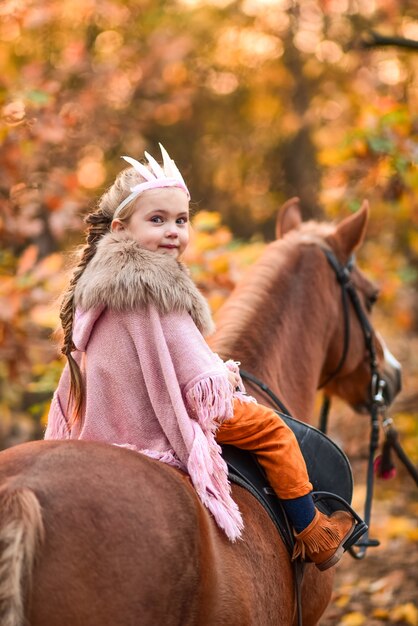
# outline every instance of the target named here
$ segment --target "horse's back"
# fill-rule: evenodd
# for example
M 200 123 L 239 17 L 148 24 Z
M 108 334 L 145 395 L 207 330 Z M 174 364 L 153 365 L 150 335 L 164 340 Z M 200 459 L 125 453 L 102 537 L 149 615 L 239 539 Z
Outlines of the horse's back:
M 81 442 L 37 442 L 10 449 L 0 454 L 0 481 L 9 498 L 23 490 L 34 494 L 41 508 L 45 534 L 35 567 L 29 620 L 32 626 L 44 625 L 57 626 L 133 624 L 176 624 L 189 622 L 188 613 L 196 610 L 190 596 L 185 597 L 184 588 L 198 596 L 199 576 L 199 543 L 197 539 L 198 508 L 193 490 L 187 486 L 187 478 L 178 471 L 136 453 L 106 445 Z
M 233 486 L 233 496 L 242 511 L 245 525 L 243 539 L 234 544 L 229 541 L 198 498 L 187 475 L 160 462 L 118 447 L 88 442 L 67 442 L 49 441 L 24 444 L 0 453 L 0 511 L 5 497 L 12 503 L 15 519 L 0 513 L 0 567 L 7 567 L 2 550 L 4 528 L 19 521 L 15 515 L 24 514 L 24 523 L 21 528 L 22 543 L 14 549 L 28 555 L 26 571 L 8 571 L 15 576 L 15 585 L 7 602 L 2 597 L 0 584 L 0 618 L 6 608 L 15 620 L 1 621 L 2 626 L 24 626 L 16 608 L 28 596 L 26 615 L 31 626 L 129 626 L 133 624 L 175 626 L 245 626 L 260 623 L 266 626 L 291 625 L 294 612 L 293 577 L 287 552 L 267 514 L 246 490 Z M 28 593 L 29 567 L 33 569 L 32 592 Z M 317 573 L 313 572 L 312 587 L 317 584 Z M 22 590 L 20 598 L 16 586 L 20 581 Z M 330 579 L 324 584 L 330 590 Z

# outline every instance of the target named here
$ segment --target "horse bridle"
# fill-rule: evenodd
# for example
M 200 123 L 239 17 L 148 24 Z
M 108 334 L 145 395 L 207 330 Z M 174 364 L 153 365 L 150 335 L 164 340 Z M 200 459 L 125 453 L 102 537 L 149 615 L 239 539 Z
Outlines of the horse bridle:
M 374 332 L 372 327 L 366 315 L 355 287 L 351 279 L 351 273 L 355 266 L 355 262 L 354 255 L 351 256 L 346 264 L 342 265 L 331 250 L 327 248 L 321 248 L 334 272 L 337 280 L 341 287 L 343 316 L 344 322 L 344 341 L 342 354 L 339 362 L 335 369 L 327 376 L 326 380 L 320 384 L 319 389 L 325 387 L 341 370 L 347 357 L 350 341 L 349 305 L 349 301 L 351 301 L 364 336 L 366 349 L 369 355 L 369 359 L 371 374 L 371 383 L 370 387 L 372 400 L 379 386 L 384 387 L 386 383 L 379 377 L 376 352 L 373 340 Z
M 349 332 L 349 311 L 348 298 L 350 299 L 364 334 L 366 348 L 369 354 L 371 375 L 370 384 L 370 401 L 369 410 L 371 421 L 368 461 L 366 483 L 366 494 L 364 510 L 364 521 L 369 528 L 370 523 L 375 467 L 375 455 L 379 442 L 379 416 L 382 415 L 382 424 L 385 436 L 380 462 L 382 471 L 393 469 L 390 452 L 394 451 L 418 486 L 418 472 L 400 444 L 398 433 L 391 418 L 387 413 L 387 403 L 384 394 L 386 382 L 379 374 L 375 347 L 373 340 L 374 331 L 364 311 L 350 275 L 354 267 L 354 257 L 351 257 L 345 266 L 341 265 L 333 253 L 327 248 L 322 248 L 342 288 L 342 297 L 344 316 L 344 345 L 342 357 L 336 368 L 327 378 L 320 388 L 325 386 L 336 376 L 343 366 L 348 350 L 350 337 Z M 377 540 L 369 539 L 368 530 L 355 545 L 349 549 L 350 555 L 357 559 L 364 558 L 367 548 L 379 545 Z M 320 428 L 325 434 L 327 427 L 327 422 L 330 405 L 330 398 L 325 394 L 320 416 Z
M 386 403 L 383 393 L 386 383 L 379 373 L 375 347 L 373 339 L 374 331 L 365 313 L 354 285 L 351 279 L 351 273 L 354 267 L 354 256 L 351 256 L 346 265 L 340 264 L 333 252 L 327 248 L 322 248 L 327 260 L 334 271 L 342 292 L 342 305 L 344 320 L 344 343 L 342 356 L 336 368 L 318 388 L 323 388 L 338 374 L 343 366 L 348 352 L 350 340 L 349 307 L 349 301 L 351 301 L 362 330 L 364 337 L 366 349 L 369 355 L 369 361 L 371 374 L 370 383 L 370 403 L 369 410 L 371 421 L 369 452 L 366 483 L 366 495 L 364 513 L 364 521 L 369 528 L 370 522 L 374 480 L 374 459 L 379 441 L 379 414 L 385 411 Z M 357 559 L 363 559 L 368 547 L 374 547 L 380 545 L 377 540 L 369 539 L 368 530 L 357 544 L 358 550 L 349 549 L 350 554 Z M 320 416 L 320 430 L 325 433 L 327 429 L 327 424 L 330 405 L 330 398 L 325 394 Z

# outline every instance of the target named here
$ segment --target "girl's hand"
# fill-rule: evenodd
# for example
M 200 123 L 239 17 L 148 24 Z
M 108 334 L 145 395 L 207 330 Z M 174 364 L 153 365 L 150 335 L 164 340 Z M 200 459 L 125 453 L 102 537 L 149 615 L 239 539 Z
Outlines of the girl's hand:
M 233 371 L 229 370 L 228 371 L 228 379 L 233 388 L 235 389 L 240 386 L 241 381 L 240 378 L 239 374 Z

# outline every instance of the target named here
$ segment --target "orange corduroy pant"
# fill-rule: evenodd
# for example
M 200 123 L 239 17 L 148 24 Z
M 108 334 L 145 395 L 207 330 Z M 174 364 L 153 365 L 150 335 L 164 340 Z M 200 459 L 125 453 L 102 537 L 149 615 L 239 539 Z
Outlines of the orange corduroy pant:
M 292 499 L 308 494 L 312 489 L 305 462 L 296 438 L 293 432 L 273 410 L 260 404 L 251 402 L 243 402 L 237 399 L 234 402 L 234 416 L 220 425 L 216 434 L 217 443 L 232 445 L 255 453 L 266 474 L 270 484 L 278 496 L 282 499 Z

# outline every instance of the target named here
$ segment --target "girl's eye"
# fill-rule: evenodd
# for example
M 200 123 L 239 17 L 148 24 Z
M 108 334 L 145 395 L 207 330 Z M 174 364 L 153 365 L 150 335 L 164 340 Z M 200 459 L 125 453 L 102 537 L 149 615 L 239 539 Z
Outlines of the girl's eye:
M 151 222 L 156 223 L 162 223 L 162 218 L 159 216 L 152 216 L 151 218 Z
M 186 224 L 188 220 L 188 218 L 186 217 L 180 217 L 182 218 L 178 218 L 177 221 L 178 224 Z

